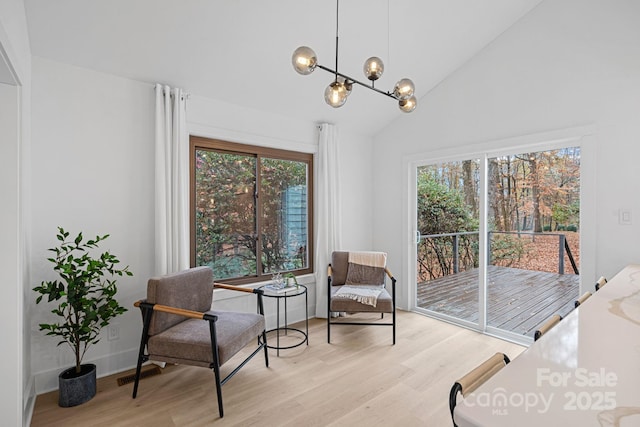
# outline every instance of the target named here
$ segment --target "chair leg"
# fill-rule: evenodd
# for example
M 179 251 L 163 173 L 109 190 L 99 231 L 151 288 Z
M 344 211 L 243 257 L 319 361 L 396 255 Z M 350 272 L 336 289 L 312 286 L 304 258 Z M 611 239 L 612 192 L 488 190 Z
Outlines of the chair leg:
M 217 398 L 220 418 L 223 418 L 224 415 L 223 410 L 223 406 L 221 390 L 220 372 L 220 368 L 216 363 L 213 368 L 215 377 L 216 387 Z
M 220 368 L 218 351 L 217 344 L 217 339 L 215 325 L 215 321 L 209 321 L 212 349 L 213 362 L 211 366 L 214 372 L 215 377 L 217 398 L 220 418 L 223 418 L 223 405 L 221 389 Z
M 143 361 L 141 357 L 139 357 L 138 360 L 136 368 L 135 378 L 133 392 L 131 397 L 135 399 L 137 397 L 137 393 L 139 382 L 141 372 L 141 368 Z M 141 347 L 144 348 L 144 346 Z
M 392 320 L 393 338 L 393 345 L 397 344 L 396 343 L 396 315 L 395 306 L 392 315 Z
M 267 341 L 266 330 L 262 332 L 263 340 L 263 346 L 264 350 L 265 360 L 266 367 L 269 367 L 268 352 Z
M 330 336 L 331 318 L 331 311 L 329 306 L 328 306 L 327 311 L 327 343 L 330 343 Z M 330 301 L 328 301 L 328 305 L 330 304 Z
M 152 314 L 152 305 L 145 302 L 140 307 L 143 317 L 143 328 L 140 345 L 135 377 L 134 386 L 132 396 L 135 399 L 137 395 L 142 363 L 147 360 L 147 356 L 145 356 L 145 347 L 147 343 L 148 336 L 148 332 Z
M 331 316 L 331 283 L 332 279 L 330 275 L 328 276 L 327 285 L 327 343 L 331 344 L 330 343 L 330 338 Z

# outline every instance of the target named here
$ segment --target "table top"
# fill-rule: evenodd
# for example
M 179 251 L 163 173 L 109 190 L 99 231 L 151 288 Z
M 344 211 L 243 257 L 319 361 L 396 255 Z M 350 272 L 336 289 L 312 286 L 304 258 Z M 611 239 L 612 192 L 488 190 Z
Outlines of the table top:
M 620 427 L 640 426 L 640 265 L 629 265 L 553 328 L 466 398 L 459 396 L 454 418 L 459 427 L 543 426 Z
M 268 297 L 277 298 L 285 298 L 294 296 L 301 295 L 307 292 L 307 286 L 298 284 L 300 285 L 294 286 L 286 287 L 282 289 L 275 290 L 269 288 L 269 285 L 264 285 L 257 288 L 264 291 L 264 296 Z

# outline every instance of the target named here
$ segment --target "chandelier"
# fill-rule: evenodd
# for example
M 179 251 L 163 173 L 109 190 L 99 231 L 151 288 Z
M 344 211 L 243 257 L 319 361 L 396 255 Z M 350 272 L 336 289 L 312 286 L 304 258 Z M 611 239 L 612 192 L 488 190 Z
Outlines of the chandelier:
M 335 62 L 335 71 L 318 63 L 316 54 L 310 47 L 300 46 L 293 52 L 292 63 L 294 68 L 300 75 L 310 75 L 317 67 L 335 75 L 334 80 L 326 89 L 324 93 L 325 100 L 330 106 L 337 108 L 343 106 L 351 92 L 354 83 L 381 94 L 397 100 L 400 110 L 407 113 L 412 112 L 417 107 L 417 100 L 414 94 L 415 88 L 413 83 L 409 78 L 404 78 L 398 81 L 391 92 L 381 90 L 375 87 L 375 82 L 383 75 L 384 65 L 381 59 L 377 57 L 371 57 L 365 61 L 363 69 L 365 77 L 370 81 L 370 85 L 362 82 L 338 71 L 338 51 L 339 43 L 338 30 L 339 0 L 336 0 L 336 39 Z

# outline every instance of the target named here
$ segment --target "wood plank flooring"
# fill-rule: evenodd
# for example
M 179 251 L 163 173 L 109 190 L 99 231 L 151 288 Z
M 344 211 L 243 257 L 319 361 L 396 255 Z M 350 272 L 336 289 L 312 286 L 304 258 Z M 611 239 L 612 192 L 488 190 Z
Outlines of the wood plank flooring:
M 495 266 L 489 266 L 487 272 L 488 284 L 487 307 L 488 324 L 505 330 L 532 337 L 537 327 L 552 315 L 557 313 L 564 316 L 574 308 L 574 301 L 579 297 L 579 276 L 570 274 L 561 275 L 554 273 L 542 272 Z M 478 268 L 418 284 L 417 305 L 423 308 L 473 322 L 478 322 Z
M 397 345 L 391 346 L 391 328 L 370 326 L 332 326 L 332 344 L 326 343 L 326 321 L 318 319 L 310 319 L 310 345 L 276 353 L 269 349 L 270 367 L 264 367 L 264 358 L 257 356 L 222 388 L 225 412 L 225 418 L 218 418 L 213 373 L 208 369 L 183 366 L 169 366 L 159 375 L 149 377 L 141 381 L 137 399 L 131 399 L 133 383 L 118 387 L 116 379 L 132 371 L 98 379 L 98 394 L 90 401 L 73 409 L 57 407 L 57 391 L 37 396 L 31 427 L 80 426 L 151 426 L 155 427 L 198 426 L 449 426 L 448 393 L 454 381 L 497 351 L 504 352 L 513 359 L 525 348 L 414 313 L 398 311 Z M 224 374 L 233 368 L 233 360 L 221 368 Z

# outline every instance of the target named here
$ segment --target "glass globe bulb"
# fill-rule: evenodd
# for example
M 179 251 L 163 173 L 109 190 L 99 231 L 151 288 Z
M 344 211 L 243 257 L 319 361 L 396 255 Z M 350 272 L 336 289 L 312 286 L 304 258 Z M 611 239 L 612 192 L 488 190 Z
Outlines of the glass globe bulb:
M 403 99 L 399 100 L 399 106 L 400 110 L 406 113 L 409 113 L 415 110 L 417 106 L 417 100 L 415 96 L 412 96 L 407 99 Z
M 347 93 L 347 96 L 351 94 L 353 86 L 353 82 L 339 75 L 337 81 L 344 86 L 345 89 Z
M 341 107 L 346 101 L 348 93 L 344 85 L 338 81 L 334 81 L 327 87 L 324 94 L 325 100 L 329 105 L 335 108 Z
M 413 96 L 415 89 L 414 83 L 408 78 L 403 78 L 397 82 L 394 88 L 394 95 L 400 100 L 404 100 L 408 99 Z
M 380 78 L 384 71 L 384 66 L 383 62 L 380 58 L 376 57 L 371 57 L 366 60 L 363 68 L 365 76 L 370 80 L 374 81 Z
M 317 64 L 317 57 L 314 51 L 310 48 L 306 46 L 302 46 L 297 48 L 294 52 L 292 56 L 292 63 L 294 68 L 299 74 L 303 75 L 307 75 L 313 72 Z

